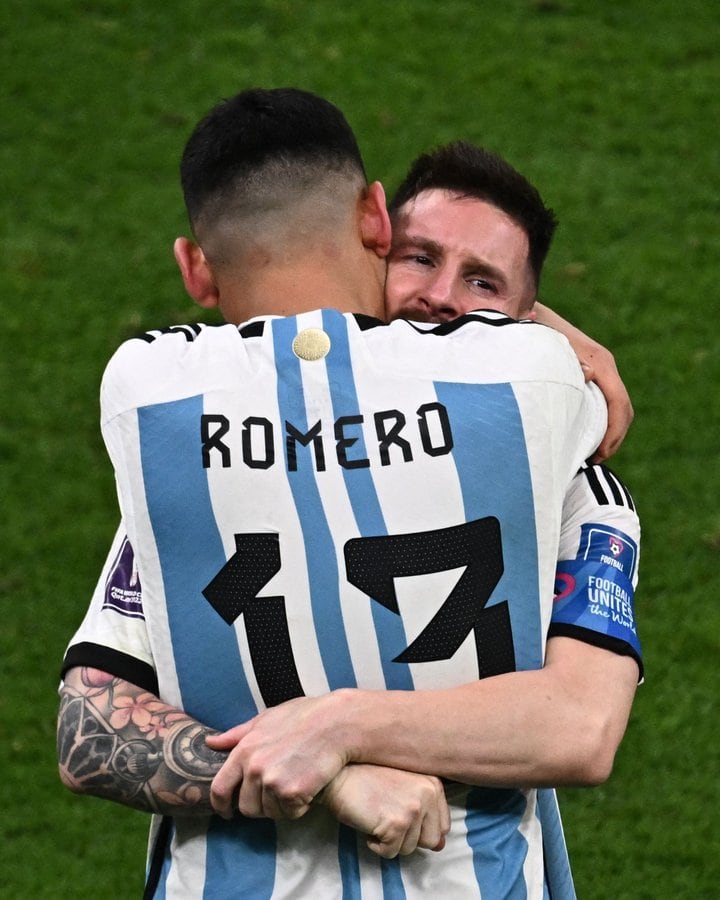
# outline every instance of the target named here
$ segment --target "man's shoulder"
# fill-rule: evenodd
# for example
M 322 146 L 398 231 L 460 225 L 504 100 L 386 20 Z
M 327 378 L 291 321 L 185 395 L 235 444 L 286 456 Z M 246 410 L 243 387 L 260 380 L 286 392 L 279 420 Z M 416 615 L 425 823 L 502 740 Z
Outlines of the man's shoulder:
M 149 330 L 136 334 L 122 342 L 117 349 L 116 354 L 121 353 L 144 355 L 155 355 L 159 353 L 179 352 L 186 347 L 194 345 L 199 341 L 226 339 L 230 333 L 239 332 L 242 326 L 235 326 L 227 323 L 209 324 L 197 322 L 174 324 L 159 328 Z
M 431 338 L 442 338 L 449 342 L 476 341 L 490 341 L 501 344 L 516 345 L 531 343 L 555 346 L 559 348 L 569 348 L 568 342 L 559 332 L 529 319 L 514 319 L 501 312 L 489 309 L 470 312 L 451 320 L 440 324 L 397 319 L 390 323 L 387 327 L 398 332 L 413 333 Z
M 197 373 L 207 369 L 207 359 L 214 361 L 211 369 L 221 369 L 232 354 L 239 337 L 239 329 L 232 325 L 208 325 L 200 323 L 191 323 L 147 331 L 125 341 L 116 350 L 106 365 L 101 384 L 101 399 L 104 419 L 125 409 L 161 401 L 167 386 L 182 381 L 190 381 Z
M 385 348 L 385 356 L 395 359 L 406 368 L 407 374 L 418 373 L 430 374 L 442 370 L 450 378 L 464 380 L 515 381 L 558 381 L 581 386 L 583 379 L 577 359 L 566 339 L 556 331 L 529 320 L 517 320 L 492 310 L 479 310 L 441 324 L 420 323 L 397 319 L 384 329 L 376 329 L 368 338 L 378 348 Z

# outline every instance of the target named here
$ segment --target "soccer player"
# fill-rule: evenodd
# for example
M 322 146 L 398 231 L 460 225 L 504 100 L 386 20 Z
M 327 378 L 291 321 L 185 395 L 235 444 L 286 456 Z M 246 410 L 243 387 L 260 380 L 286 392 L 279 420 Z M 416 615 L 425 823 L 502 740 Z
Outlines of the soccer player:
M 393 233 L 386 285 L 386 305 L 389 316 L 436 322 L 451 321 L 469 310 L 486 307 L 506 309 L 514 318 L 529 314 L 540 305 L 536 302 L 543 263 L 551 235 L 533 213 L 541 202 L 533 187 L 502 159 L 480 147 L 458 141 L 417 158 L 390 203 Z M 557 595 L 549 628 L 549 654 L 563 653 L 555 639 L 564 636 L 599 646 L 610 652 L 633 655 L 642 668 L 631 602 L 637 579 L 640 527 L 632 498 L 620 480 L 603 465 L 584 465 L 573 481 L 565 497 L 556 578 Z M 554 897 L 566 893 L 561 886 L 568 883 L 566 861 L 561 854 L 559 865 L 553 865 L 550 853 L 545 860 Z M 547 827 L 558 811 L 554 791 L 546 788 L 537 798 Z M 548 309 L 542 308 L 538 317 L 565 330 L 567 323 L 557 323 Z M 590 346 L 581 351 L 589 359 L 595 351 Z M 623 409 L 622 389 L 618 395 L 618 409 Z M 596 587 L 612 585 L 612 594 Z
M 554 227 L 537 212 L 543 207 L 534 189 L 501 159 L 477 147 L 459 142 L 417 159 L 393 200 L 393 245 L 389 258 L 386 294 L 387 314 L 422 321 L 449 323 L 471 309 L 490 307 L 517 317 L 531 312 L 538 288 L 541 268 Z M 577 672 L 597 672 L 595 699 L 582 687 L 589 715 L 584 724 L 590 742 L 584 764 L 596 766 L 604 779 L 623 733 L 641 661 L 631 600 L 637 575 L 639 526 L 632 499 L 620 481 L 604 466 L 584 466 L 566 494 L 557 574 L 558 594 L 549 628 L 548 663 L 560 680 L 546 679 L 549 689 L 580 684 Z M 435 728 L 431 704 L 416 703 L 422 696 L 365 696 L 360 692 L 343 696 L 341 705 L 324 700 L 314 710 L 300 709 L 303 720 L 299 728 L 291 707 L 256 721 L 257 733 L 249 737 L 245 753 L 253 766 L 283 770 L 285 761 L 298 776 L 300 765 L 266 744 L 292 732 L 296 747 L 306 738 L 304 776 L 322 755 L 383 760 L 389 764 L 428 771 L 426 735 Z M 553 734 L 553 717 L 541 721 L 528 716 L 528 731 L 517 730 L 518 772 L 509 774 L 511 759 L 509 735 L 493 749 L 498 757 L 486 761 L 482 784 L 530 783 L 535 784 L 594 783 L 599 775 L 566 768 L 579 762 L 580 733 L 561 730 Z M 554 791 L 539 791 L 538 806 L 546 836 L 546 876 L 554 895 L 564 896 L 573 889 L 562 844 L 547 840 L 559 823 Z M 439 772 L 457 778 L 458 754 L 451 734 L 464 714 L 461 704 L 444 732 L 452 761 L 443 769 L 442 748 L 437 744 Z M 266 808 L 257 791 L 241 789 L 240 804 L 246 811 Z M 226 811 L 231 779 L 216 789 Z M 226 748 L 249 731 L 243 726 L 227 737 Z M 514 719 L 505 710 L 495 722 L 500 729 Z M 382 746 L 361 741 L 367 735 L 382 735 Z M 619 673 L 610 687 L 600 671 Z M 509 682 L 496 681 L 499 701 Z M 368 724 L 358 736 L 358 719 Z M 343 725 L 352 733 L 342 736 Z M 436 711 L 446 710 L 441 700 Z
M 202 251 L 179 247 L 186 285 L 200 303 L 218 302 L 230 320 L 253 319 L 241 329 L 180 329 L 126 345 L 108 368 L 104 385 L 105 433 L 118 473 L 126 522 L 139 557 L 145 603 L 120 634 L 97 616 L 65 663 L 111 671 L 68 671 L 59 736 L 61 759 L 73 786 L 109 796 L 120 779 L 134 804 L 148 767 L 176 781 L 176 791 L 156 791 L 153 808 L 189 814 L 168 824 L 153 870 L 169 894 L 184 877 L 220 892 L 226 871 L 233 885 L 275 884 L 276 896 L 337 895 L 341 884 L 383 885 L 387 897 L 424 890 L 458 897 L 491 875 L 492 835 L 518 818 L 512 872 L 535 890 L 544 881 L 535 792 L 450 789 L 461 840 L 437 855 L 417 854 L 394 868 L 374 866 L 345 834 L 339 838 L 321 809 L 277 828 L 244 819 L 209 823 L 202 777 L 218 763 L 204 748 L 202 722 L 220 727 L 247 719 L 261 706 L 338 687 L 397 688 L 424 701 L 440 687 L 456 719 L 453 748 L 419 768 L 473 785 L 498 783 L 468 769 L 460 738 L 483 710 L 483 695 L 466 689 L 499 682 L 527 694 L 553 684 L 524 669 L 541 667 L 562 495 L 577 464 L 592 451 L 602 426 L 589 441 L 579 426 L 595 409 L 562 342 L 549 332 L 490 313 L 470 317 L 449 332 L 399 323 L 388 327 L 329 312 L 304 312 L 319 303 L 376 316 L 381 312 L 382 264 L 389 235 L 379 187 L 366 189 L 357 151 L 317 146 L 294 117 L 285 156 L 264 161 L 253 175 L 264 189 L 275 186 L 270 203 L 249 184 L 230 218 L 221 184 L 190 185 L 190 213 Z M 265 765 L 244 767 L 240 804 L 252 807 L 255 776 L 262 772 L 267 789 L 254 813 L 304 812 L 310 796 L 277 795 Z M 129 722 L 137 728 L 99 784 L 92 759 Z M 316 716 L 316 701 L 297 700 L 278 708 L 303 726 L 286 744 L 303 756 L 302 733 Z M 271 118 L 281 95 L 252 94 L 252 125 Z M 438 588 L 437 576 L 467 566 L 461 582 Z M 324 110 L 302 106 L 316 136 Z M 186 168 L 196 177 L 191 155 L 208 151 L 201 128 Z M 414 575 L 413 603 L 393 582 Z M 365 690 L 327 694 L 341 705 L 351 695 L 367 703 Z M 83 701 L 92 693 L 109 707 L 105 718 Z M 230 775 L 250 745 L 245 737 L 231 756 Z M 467 698 L 463 728 L 457 731 L 457 697 Z M 427 736 L 430 759 L 443 734 Z M 398 751 L 398 737 L 389 730 L 390 755 Z M 549 697 L 548 718 L 563 722 Z M 481 835 L 480 826 L 491 810 L 492 827 Z M 299 308 L 301 319 L 273 318 Z M 145 698 L 124 682 L 147 688 Z M 322 747 L 316 761 L 328 767 Z
M 389 317 L 433 322 L 449 322 L 476 308 L 502 309 L 514 318 L 530 315 L 536 307 L 542 268 L 556 224 L 554 218 L 537 215 L 544 205 L 535 188 L 502 158 L 469 142 L 457 141 L 417 157 L 390 203 L 393 238 L 386 283 L 386 306 Z M 583 604 L 579 597 L 593 597 L 592 585 L 609 580 L 630 599 L 636 584 L 640 528 L 632 497 L 619 479 L 603 465 L 583 465 L 566 496 L 557 575 L 562 598 L 554 604 L 549 636 L 569 634 L 632 657 L 642 666 L 633 615 L 625 624 L 595 603 Z M 541 306 L 539 319 L 557 324 L 552 313 Z M 592 356 L 592 346 L 586 347 L 586 356 Z
M 612 354 L 537 300 L 541 272 L 557 223 L 552 211 L 546 209 L 537 190 L 502 158 L 468 142 L 458 141 L 416 158 L 391 203 L 395 252 L 388 257 L 390 278 L 385 292 L 388 318 L 402 317 L 437 322 L 447 321 L 468 310 L 486 307 L 513 310 L 516 318 L 527 315 L 562 332 L 570 341 L 589 376 L 599 382 L 608 404 L 609 428 L 593 459 L 599 463 L 616 452 L 633 418 L 631 401 L 617 371 Z M 426 269 L 415 264 L 410 253 L 407 263 L 397 249 L 408 244 L 405 224 L 411 208 L 424 224 L 428 252 L 413 255 L 426 257 Z M 439 278 L 434 258 L 437 242 L 447 250 Z M 432 204 L 440 217 L 433 218 Z M 433 293 L 425 297 L 428 286 Z

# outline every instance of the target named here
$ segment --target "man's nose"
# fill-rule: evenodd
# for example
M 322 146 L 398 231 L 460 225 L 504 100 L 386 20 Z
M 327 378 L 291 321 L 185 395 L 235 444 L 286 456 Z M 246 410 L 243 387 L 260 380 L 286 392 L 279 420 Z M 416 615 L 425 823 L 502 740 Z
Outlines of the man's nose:
M 433 317 L 441 321 L 447 321 L 457 317 L 460 312 L 455 294 L 456 280 L 453 273 L 441 268 L 436 271 L 433 278 L 425 285 L 424 299 Z

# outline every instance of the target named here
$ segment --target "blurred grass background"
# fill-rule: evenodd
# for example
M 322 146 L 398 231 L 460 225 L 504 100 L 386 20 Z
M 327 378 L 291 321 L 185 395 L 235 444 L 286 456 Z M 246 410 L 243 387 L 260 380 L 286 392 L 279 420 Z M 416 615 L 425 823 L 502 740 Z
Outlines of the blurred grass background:
M 2 508 L 0 591 L 0 809 L 0 898 L 131 898 L 140 896 L 147 821 L 142 814 L 65 792 L 56 777 L 54 748 L 57 672 L 64 648 L 82 616 L 116 522 L 114 490 L 97 423 L 97 392 L 103 365 L 119 342 L 137 329 L 197 318 L 173 265 L 171 240 L 187 231 L 177 181 L 178 157 L 192 124 L 217 100 L 247 86 L 297 85 L 325 95 L 342 107 L 358 134 L 370 174 L 392 190 L 417 152 L 461 136 L 501 152 L 533 181 L 562 220 L 543 284 L 544 299 L 613 349 L 635 402 L 637 420 L 613 466 L 632 488 L 643 519 L 644 543 L 637 603 L 648 671 L 612 779 L 600 789 L 562 792 L 565 823 L 580 900 L 720 897 L 720 871 L 716 815 L 720 794 L 720 753 L 715 729 L 720 683 L 720 475 L 718 471 L 720 346 L 716 331 L 720 274 L 720 101 L 720 6 L 703 0 L 652 0 L 358 1 L 224 0 L 157 5 L 137 0 L 5 0 L 0 11 L 0 305 L 0 485 Z

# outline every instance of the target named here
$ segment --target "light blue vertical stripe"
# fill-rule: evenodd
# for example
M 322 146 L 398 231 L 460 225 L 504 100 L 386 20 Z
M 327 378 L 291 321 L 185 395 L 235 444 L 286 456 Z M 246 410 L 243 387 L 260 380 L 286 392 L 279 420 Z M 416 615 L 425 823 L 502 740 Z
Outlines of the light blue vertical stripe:
M 406 893 L 402 879 L 401 857 L 397 857 L 394 859 L 381 859 L 381 871 L 384 900 L 404 900 Z
M 526 808 L 526 798 L 521 792 L 509 789 L 478 788 L 470 789 L 468 796 L 466 820 L 468 842 L 472 849 L 477 882 L 482 897 L 492 898 L 501 897 L 507 900 L 527 900 L 527 886 L 524 879 L 523 864 L 527 854 L 527 842 L 519 830 Z
M 542 664 L 542 643 L 538 577 L 537 540 L 531 477 L 521 416 L 511 384 L 482 385 L 437 383 L 436 388 L 438 399 L 448 410 L 455 443 L 453 452 L 461 485 L 466 521 L 493 514 L 500 521 L 503 549 L 504 573 L 488 605 L 509 600 L 517 670 L 538 669 Z
M 357 844 L 359 836 L 356 830 L 340 823 L 338 830 L 338 862 L 341 874 L 342 890 L 342 900 L 362 900 L 362 894 Z
M 323 664 L 330 689 L 357 686 L 345 632 L 339 600 L 338 569 L 335 550 L 316 481 L 315 458 L 311 447 L 297 446 L 297 471 L 288 472 L 288 478 L 303 532 L 309 578 L 314 624 Z M 297 320 L 293 318 L 280 318 L 271 320 L 278 380 L 278 402 L 282 425 L 287 420 L 304 433 L 308 431 L 308 426 L 299 360 L 292 351 L 292 342 L 297 332 Z
M 323 310 L 323 325 L 331 340 L 331 351 L 326 358 L 328 377 L 335 417 L 361 414 L 351 362 L 346 317 L 333 310 Z M 407 647 L 407 639 L 401 617 L 369 598 L 387 690 L 413 690 L 413 683 L 409 665 L 392 660 Z M 359 531 L 361 536 L 376 536 L 388 534 L 369 467 L 343 470 L 345 484 Z M 359 427 L 356 458 L 367 458 L 367 453 Z
M 163 864 L 162 873 L 157 887 L 153 895 L 153 900 L 166 900 L 166 887 L 167 877 L 169 873 L 169 861 Z
M 341 872 L 342 886 L 342 900 L 362 900 L 362 891 L 358 853 L 358 841 L 364 841 L 365 837 L 359 834 L 356 830 L 344 825 L 339 825 L 338 858 Z M 380 867 L 383 900 L 404 900 L 406 894 L 402 879 L 402 871 L 400 857 L 390 860 L 377 857 L 374 862 Z
M 199 433 L 203 402 L 201 395 L 187 399 L 143 408 L 138 411 L 143 476 L 148 509 L 161 565 L 174 658 L 184 710 L 203 723 L 223 730 L 252 717 L 257 711 L 245 677 L 233 627 L 227 625 L 200 592 L 227 562 L 212 510 L 206 474 L 201 464 Z M 225 899 L 237 888 L 237 870 L 252 872 L 256 892 L 245 897 L 270 897 L 275 873 L 274 826 L 253 819 L 229 822 L 213 817 L 208 832 L 204 897 Z M 163 886 L 168 877 L 163 870 Z
M 245 677 L 234 631 L 218 614 L 203 596 L 202 591 L 227 561 L 213 513 L 206 474 L 201 463 L 199 438 L 203 399 L 196 397 L 141 408 L 138 412 L 143 475 L 148 509 L 161 565 L 174 658 L 184 710 L 205 724 L 223 730 L 250 718 L 258 712 Z
M 577 900 L 555 789 L 544 788 L 537 791 L 537 813 L 542 827 L 547 886 L 552 900 Z
M 504 573 L 487 605 L 509 601 L 516 665 L 518 669 L 538 668 L 543 664 L 537 569 L 537 541 L 531 480 L 521 416 L 510 384 L 476 385 L 437 383 L 436 388 L 438 399 L 448 410 L 454 441 L 453 454 L 461 486 L 466 521 L 492 515 L 500 521 L 503 549 Z M 520 792 L 491 792 L 475 789 L 470 792 L 466 819 L 468 842 L 473 851 L 476 874 L 483 896 L 525 897 L 525 885 L 515 880 L 527 855 L 527 841 L 518 830 L 527 803 Z
M 276 868 L 276 834 L 275 823 L 269 819 L 249 818 L 238 818 L 231 821 L 213 817 L 207 835 L 206 879 L 202 900 L 227 900 L 234 897 L 241 897 L 245 900 L 270 900 L 274 887 Z

